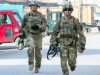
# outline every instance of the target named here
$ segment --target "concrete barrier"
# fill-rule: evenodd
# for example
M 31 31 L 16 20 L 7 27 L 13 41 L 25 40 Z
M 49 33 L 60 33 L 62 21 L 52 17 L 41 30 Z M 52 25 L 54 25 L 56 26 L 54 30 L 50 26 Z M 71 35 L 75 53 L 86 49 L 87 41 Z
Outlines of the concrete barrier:
M 92 33 L 99 32 L 98 27 L 92 27 L 91 30 Z

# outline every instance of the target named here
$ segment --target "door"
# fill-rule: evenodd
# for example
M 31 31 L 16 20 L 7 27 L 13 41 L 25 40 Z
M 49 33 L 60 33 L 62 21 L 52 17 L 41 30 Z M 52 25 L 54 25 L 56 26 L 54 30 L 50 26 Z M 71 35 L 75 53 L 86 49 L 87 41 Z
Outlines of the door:
M 12 42 L 13 38 L 13 33 L 14 29 L 13 31 L 13 25 L 10 17 L 12 16 L 8 13 L 0 13 L 0 42 L 3 42 L 1 43 L 6 42 Z
M 47 21 L 49 28 L 49 32 L 52 32 L 53 30 L 53 28 L 56 24 L 59 19 L 60 21 L 60 19 L 62 16 L 62 12 L 58 11 L 59 12 L 48 12 L 47 15 Z
M 57 12 L 48 12 L 47 17 L 47 21 L 49 28 L 49 32 L 52 32 L 53 30 L 54 25 L 55 26 L 57 20 L 56 13 Z

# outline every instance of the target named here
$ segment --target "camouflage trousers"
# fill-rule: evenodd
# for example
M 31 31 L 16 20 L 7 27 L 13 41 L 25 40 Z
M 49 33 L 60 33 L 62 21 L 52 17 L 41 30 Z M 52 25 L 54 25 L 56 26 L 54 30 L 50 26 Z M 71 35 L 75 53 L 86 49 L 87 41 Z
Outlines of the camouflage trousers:
M 40 68 L 41 66 L 41 62 L 42 54 L 41 56 L 42 44 L 42 34 L 34 34 L 36 35 L 29 34 L 28 38 L 27 39 L 27 44 L 29 49 L 28 49 L 27 53 L 28 57 L 28 61 L 29 65 L 34 65 L 34 62 L 35 62 L 35 67 Z M 35 61 L 34 61 L 34 60 L 35 60 Z
M 67 46 L 63 44 L 61 44 L 60 47 L 61 51 L 60 54 L 61 64 L 63 75 L 69 75 L 69 73 L 68 66 L 69 64 L 70 68 L 71 66 L 75 66 L 76 65 L 77 51 L 75 44 L 73 47 L 73 45 Z M 68 64 L 67 66 L 67 61 L 68 63 Z

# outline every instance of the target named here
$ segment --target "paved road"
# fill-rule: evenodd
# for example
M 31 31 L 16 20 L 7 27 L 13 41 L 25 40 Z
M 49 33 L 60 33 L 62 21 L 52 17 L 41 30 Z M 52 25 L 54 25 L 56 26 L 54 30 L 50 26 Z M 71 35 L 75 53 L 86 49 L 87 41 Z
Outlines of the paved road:
M 46 55 L 49 45 L 49 41 L 50 37 L 47 37 L 43 38 L 43 44 L 42 57 L 43 57 L 42 61 L 42 65 L 40 70 L 40 74 L 35 74 L 33 69 L 33 71 L 29 71 L 28 69 L 27 56 L 27 48 L 26 48 L 23 50 L 14 49 L 4 50 L 0 50 L 0 75 L 62 75 L 61 67 L 60 66 L 60 62 L 59 55 L 55 57 L 51 60 L 47 60 Z M 70 71 L 70 69 L 69 69 L 70 75 L 100 75 L 100 45 L 99 47 L 100 43 L 100 34 L 94 34 L 92 35 L 86 35 L 87 41 L 86 45 L 86 49 L 84 53 L 82 54 L 78 53 L 77 62 L 77 66 L 75 71 L 73 72 Z M 0 48 L 4 46 L 7 47 L 4 45 L 11 46 L 15 44 L 11 44 L 7 43 L 9 44 L 2 44 L 0 47 Z

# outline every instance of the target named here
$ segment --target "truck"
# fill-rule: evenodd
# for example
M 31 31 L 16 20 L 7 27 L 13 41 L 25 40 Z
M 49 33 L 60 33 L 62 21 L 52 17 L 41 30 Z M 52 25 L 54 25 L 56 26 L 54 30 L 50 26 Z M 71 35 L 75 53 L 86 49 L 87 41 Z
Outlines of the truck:
M 5 43 L 9 43 L 16 42 L 17 37 L 18 39 L 19 33 L 19 32 L 22 20 L 22 17 L 19 15 L 18 10 L 0 10 L 0 44 Z
M 94 12 L 94 25 L 96 26 L 100 26 L 100 12 Z

